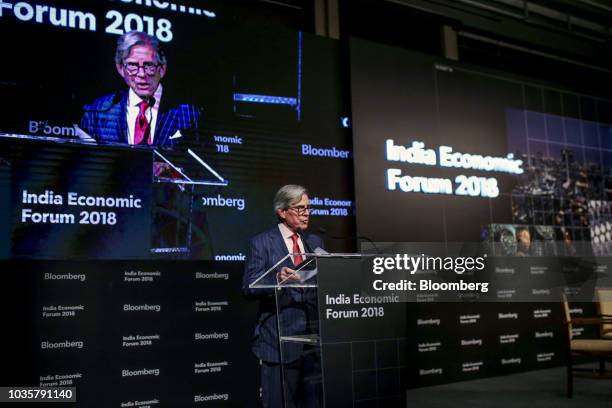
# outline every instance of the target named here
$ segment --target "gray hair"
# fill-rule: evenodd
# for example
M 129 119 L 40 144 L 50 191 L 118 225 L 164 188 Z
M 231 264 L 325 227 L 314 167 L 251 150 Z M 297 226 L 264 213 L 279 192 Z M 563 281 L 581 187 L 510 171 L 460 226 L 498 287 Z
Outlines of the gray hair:
M 284 210 L 288 209 L 293 203 L 300 201 L 304 194 L 308 195 L 308 191 L 305 187 L 298 185 L 289 184 L 282 187 L 276 193 L 273 201 L 275 214 L 278 209 Z
M 120 36 L 117 42 L 115 57 L 115 64 L 122 64 L 125 58 L 127 58 L 132 47 L 139 45 L 147 45 L 155 50 L 158 62 L 163 65 L 167 64 L 166 56 L 158 41 L 155 37 L 143 32 L 137 31 L 131 31 Z

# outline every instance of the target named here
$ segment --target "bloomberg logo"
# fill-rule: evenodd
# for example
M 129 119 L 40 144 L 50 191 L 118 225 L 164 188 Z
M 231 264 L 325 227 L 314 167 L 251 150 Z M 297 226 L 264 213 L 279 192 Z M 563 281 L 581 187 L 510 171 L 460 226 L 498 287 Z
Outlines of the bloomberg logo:
M 306 156 L 327 157 L 345 159 L 349 159 L 351 155 L 351 151 L 336 149 L 336 147 L 328 148 L 318 148 L 308 144 L 302 144 L 302 155 Z

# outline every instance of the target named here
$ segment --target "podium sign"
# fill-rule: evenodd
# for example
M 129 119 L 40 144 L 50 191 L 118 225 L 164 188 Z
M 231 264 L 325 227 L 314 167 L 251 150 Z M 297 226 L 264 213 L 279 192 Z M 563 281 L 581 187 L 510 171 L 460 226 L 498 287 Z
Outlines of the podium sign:
M 308 260 L 296 268 L 300 280 L 277 282 L 276 275 L 286 259 L 281 260 L 257 281 L 252 284 L 252 288 L 274 288 L 277 306 L 279 345 L 283 375 L 285 406 L 332 407 L 352 407 L 377 405 L 388 407 L 405 407 L 405 383 L 407 379 L 406 343 L 407 329 L 407 305 L 394 296 L 377 296 L 360 286 L 368 280 L 360 278 L 364 256 L 357 254 L 301 254 Z
M 406 303 L 400 303 L 397 297 L 372 295 L 371 288 L 361 287 L 369 280 L 361 279 L 362 267 L 365 258 L 358 255 L 347 255 L 318 258 L 318 297 L 324 398 L 326 407 L 348 407 L 371 406 L 406 407 L 405 393 L 407 376 L 406 342 L 408 323 Z
M 96 147 L 79 145 L 64 145 L 30 142 L 25 141 L 8 146 L 11 177 L 11 218 L 12 258 L 83 259 L 115 259 L 144 258 L 149 254 L 151 239 L 150 225 L 151 213 L 152 152 L 147 150 Z

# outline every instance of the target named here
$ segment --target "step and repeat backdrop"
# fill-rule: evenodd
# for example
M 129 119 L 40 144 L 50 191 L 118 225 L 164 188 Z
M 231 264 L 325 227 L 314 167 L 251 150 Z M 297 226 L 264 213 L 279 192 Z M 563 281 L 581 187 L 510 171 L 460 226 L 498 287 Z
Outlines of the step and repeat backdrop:
M 91 407 L 235 406 L 254 406 L 258 393 L 257 368 L 248 346 L 257 309 L 241 297 L 241 264 L 203 261 L 5 261 L 0 262 L 7 288 L 2 301 L 6 327 L 3 343 L 4 367 L 1 383 L 13 386 L 76 387 L 76 406 Z
M 559 293 L 538 289 L 538 281 L 556 282 L 556 287 L 570 295 L 591 290 L 597 285 L 610 286 L 610 264 L 612 181 L 612 102 L 573 90 L 495 71 L 356 39 L 350 41 L 351 90 L 357 213 L 357 234 L 379 242 L 479 242 L 479 252 L 502 258 L 517 257 L 491 268 L 485 280 L 498 283 L 492 296 L 498 301 L 488 304 L 470 304 L 409 303 L 407 346 L 401 380 L 408 388 L 565 364 L 563 349 L 566 342 Z M 595 315 L 594 303 L 571 303 L 575 316 Z M 598 334 L 593 328 L 574 327 L 574 334 L 580 338 Z M 384 342 L 368 345 L 371 353 L 384 353 Z M 369 365 L 373 376 L 385 368 Z M 374 390 L 369 398 L 384 398 Z

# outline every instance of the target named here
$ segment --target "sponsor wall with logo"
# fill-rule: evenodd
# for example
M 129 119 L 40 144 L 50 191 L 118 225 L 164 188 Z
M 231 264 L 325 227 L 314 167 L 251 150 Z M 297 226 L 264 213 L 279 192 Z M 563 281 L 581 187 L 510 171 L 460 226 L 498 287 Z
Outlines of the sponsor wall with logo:
M 14 324 L 4 350 L 12 355 L 2 375 L 3 384 L 76 387 L 78 407 L 173 406 L 204 406 L 213 402 L 219 406 L 246 406 L 254 404 L 258 386 L 255 375 L 248 376 L 243 373 L 257 373 L 257 364 L 248 347 L 252 333 L 251 323 L 255 317 L 255 308 L 240 296 L 241 263 L 217 263 L 210 261 L 6 261 L 1 266 L 5 277 L 12 289 L 3 291 L 3 307 L 12 310 L 9 321 Z M 29 289 L 20 296 L 10 296 L 10 290 Z

